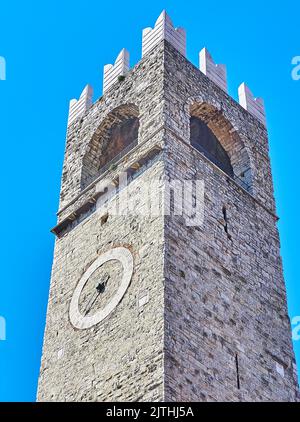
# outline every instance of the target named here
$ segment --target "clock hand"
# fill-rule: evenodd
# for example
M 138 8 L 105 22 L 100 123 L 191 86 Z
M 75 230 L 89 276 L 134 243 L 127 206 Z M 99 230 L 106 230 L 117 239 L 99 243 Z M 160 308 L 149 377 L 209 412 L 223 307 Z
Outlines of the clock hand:
M 86 316 L 90 311 L 93 305 L 97 299 L 100 294 L 104 292 L 105 288 L 110 277 L 108 274 L 105 274 L 105 280 L 99 283 L 96 287 L 96 292 L 89 301 L 85 309 L 84 316 Z
M 84 315 L 85 316 L 89 313 L 98 296 L 99 296 L 99 292 L 96 292 L 96 297 L 95 294 L 92 296 L 92 300 L 89 301 L 86 308 Z

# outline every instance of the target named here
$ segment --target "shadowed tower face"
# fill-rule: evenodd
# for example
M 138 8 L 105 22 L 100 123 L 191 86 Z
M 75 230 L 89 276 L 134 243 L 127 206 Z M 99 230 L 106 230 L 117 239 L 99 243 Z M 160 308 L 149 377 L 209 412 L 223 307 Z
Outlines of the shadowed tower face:
M 263 101 L 255 98 L 244 83 L 239 87 L 239 104 L 227 94 L 226 67 L 216 64 L 205 48 L 200 53 L 200 69 L 196 68 L 185 57 L 185 30 L 175 27 L 164 11 L 153 26 L 143 31 L 142 59 L 133 69 L 129 69 L 129 53 L 123 48 L 113 65 L 106 65 L 104 71 L 104 95 L 93 104 L 91 86 L 86 86 L 79 99 L 71 101 L 57 226 L 53 229 L 56 240 L 38 393 L 38 400 L 79 401 L 259 401 L 265 400 L 296 401 L 298 392 L 296 370 L 282 269 Z

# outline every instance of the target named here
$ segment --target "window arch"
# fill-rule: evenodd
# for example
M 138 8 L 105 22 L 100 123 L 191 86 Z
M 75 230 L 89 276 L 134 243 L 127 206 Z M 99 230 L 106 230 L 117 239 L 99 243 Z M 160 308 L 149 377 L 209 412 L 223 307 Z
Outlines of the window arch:
M 133 116 L 124 119 L 123 121 L 114 123 L 108 130 L 106 136 L 108 140 L 105 151 L 103 150 L 100 157 L 99 166 L 99 170 L 108 163 L 121 152 L 138 139 L 139 123 L 139 119 Z
M 238 132 L 231 123 L 224 115 L 222 111 L 212 105 L 205 102 L 194 102 L 190 99 L 188 103 L 190 120 L 190 140 L 191 144 L 241 186 L 246 190 L 253 193 L 252 178 L 252 170 L 250 158 L 248 151 Z
M 190 119 L 190 141 L 192 146 L 193 146 L 206 156 L 206 157 L 231 177 L 235 176 L 234 174 L 230 159 L 227 153 L 218 140 L 212 131 L 200 118 L 192 116 Z
M 128 151 L 138 143 L 139 124 L 138 109 L 134 104 L 126 104 L 118 107 L 111 111 L 103 120 L 92 137 L 87 147 L 83 158 L 81 180 L 81 186 L 83 190 L 104 171 L 108 169 L 112 165 Z

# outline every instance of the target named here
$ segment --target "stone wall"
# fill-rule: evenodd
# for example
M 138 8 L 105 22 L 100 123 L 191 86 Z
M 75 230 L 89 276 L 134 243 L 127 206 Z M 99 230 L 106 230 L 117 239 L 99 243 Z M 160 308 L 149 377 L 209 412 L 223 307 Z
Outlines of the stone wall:
M 280 255 L 280 246 L 277 228 L 266 130 L 260 122 L 242 110 L 240 106 L 193 66 L 170 45 L 166 45 L 165 56 L 165 101 L 166 131 L 165 143 L 166 155 L 166 175 L 172 179 L 199 179 L 205 182 L 204 221 L 200 227 L 187 227 L 183 219 L 179 217 L 167 217 L 165 223 L 165 242 L 166 248 L 165 271 L 165 401 L 260 401 L 264 400 L 295 401 L 297 392 L 296 365 L 292 346 L 290 323 L 287 312 L 286 295 Z M 197 151 L 189 145 L 189 108 L 183 105 L 200 101 L 212 105 L 218 110 L 217 119 L 223 116 L 237 132 L 249 155 L 252 177 L 252 195 L 247 192 Z M 226 146 L 226 134 L 218 139 Z
M 85 115 L 72 123 L 68 129 L 58 222 L 64 221 L 84 204 L 91 204 L 85 216 L 73 221 L 73 227 L 62 234 L 56 241 L 38 394 L 38 400 L 79 401 L 130 401 L 145 400 L 154 401 L 163 400 L 163 299 L 164 295 L 163 282 L 163 238 L 164 220 L 162 215 L 147 216 L 147 198 L 137 197 L 142 182 L 154 179 L 161 179 L 163 172 L 162 155 L 151 161 L 145 158 L 153 146 L 162 142 L 163 136 L 162 125 L 163 53 L 163 43 L 144 58 L 121 82 L 115 85 L 89 109 Z M 70 324 L 68 312 L 72 295 L 81 276 L 91 263 L 103 252 L 115 246 L 127 246 L 134 256 L 134 271 L 131 283 L 125 295 L 112 314 L 101 323 L 87 330 L 77 330 Z M 112 111 L 127 104 L 134 104 L 139 112 L 139 145 L 113 169 L 82 191 L 82 173 L 93 174 L 94 168 L 86 168 L 94 160 L 84 160 L 87 151 L 100 150 L 103 137 L 97 135 L 101 124 Z M 100 198 L 97 203 L 93 204 L 94 197 L 102 179 L 113 178 L 138 159 L 143 163 L 128 188 L 131 198 L 137 198 L 134 213 L 125 217 L 113 215 L 111 211 L 119 194 L 108 202 Z M 103 225 L 103 216 L 108 212 L 108 219 Z
M 116 198 L 107 205 L 102 205 L 86 220 L 56 242 L 50 294 L 38 396 L 38 401 L 157 401 L 163 399 L 163 249 L 163 218 L 159 216 L 151 218 L 134 215 L 126 217 L 111 215 L 110 210 Z M 134 271 L 130 286 L 121 301 L 112 313 L 102 322 L 89 329 L 77 330 L 69 322 L 69 306 L 75 288 L 81 276 L 93 261 L 103 252 L 117 246 L 124 246 L 130 249 L 134 257 Z M 162 162 L 158 161 L 140 177 L 151 178 L 159 178 L 162 172 Z M 129 195 L 136 198 L 140 187 L 140 181 L 138 177 L 130 184 Z M 144 204 L 141 197 L 136 206 L 142 215 Z M 103 224 L 102 216 L 108 212 L 108 220 Z

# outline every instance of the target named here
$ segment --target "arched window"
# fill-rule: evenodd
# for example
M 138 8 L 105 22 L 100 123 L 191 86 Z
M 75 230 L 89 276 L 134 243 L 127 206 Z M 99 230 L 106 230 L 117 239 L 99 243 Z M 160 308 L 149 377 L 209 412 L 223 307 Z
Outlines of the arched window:
M 230 159 L 227 153 L 220 143 L 217 138 L 207 124 L 197 117 L 192 116 L 190 119 L 190 141 L 192 146 L 202 153 L 211 161 L 232 178 L 234 177 L 233 167 L 232 167 Z
M 136 117 L 130 117 L 123 121 L 115 123 L 111 126 L 106 136 L 108 142 L 107 142 L 105 150 L 103 149 L 100 159 L 99 166 L 99 170 L 105 165 L 115 158 L 119 154 L 130 145 L 136 141 L 137 142 L 138 137 L 139 123 L 139 119 Z
M 83 158 L 81 178 L 81 186 L 83 190 L 86 187 L 98 177 L 102 173 L 110 168 L 138 143 L 139 123 L 139 112 L 138 107 L 133 104 L 124 104 L 112 110 L 102 121 L 94 133 L 86 148 Z

